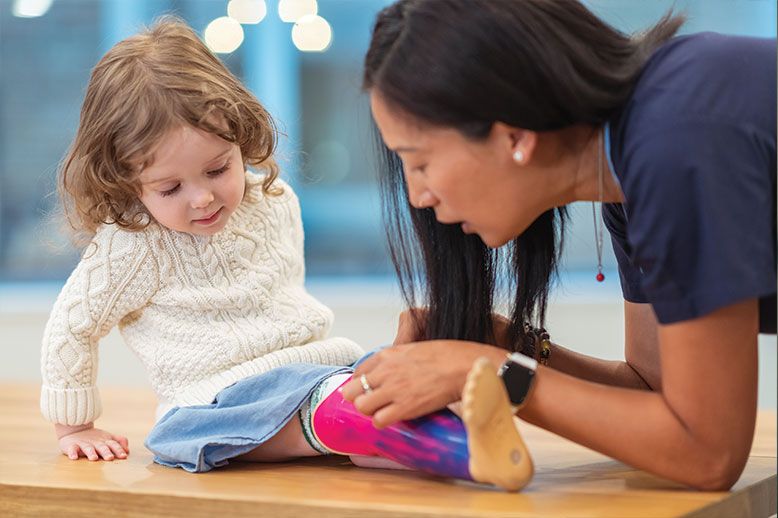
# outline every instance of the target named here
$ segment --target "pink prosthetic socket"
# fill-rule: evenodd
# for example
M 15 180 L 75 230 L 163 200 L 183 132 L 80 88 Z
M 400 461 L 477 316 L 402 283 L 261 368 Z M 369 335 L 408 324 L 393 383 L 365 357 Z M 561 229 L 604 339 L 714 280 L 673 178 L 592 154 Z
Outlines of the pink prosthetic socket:
M 380 430 L 374 427 L 370 418 L 360 413 L 352 404 L 343 398 L 339 387 L 326 398 L 313 410 L 312 427 L 317 440 L 330 451 L 344 455 L 379 456 L 418 470 L 437 475 L 472 480 L 468 466 L 469 458 L 466 431 L 460 418 L 448 410 L 442 410 L 414 420 L 400 422 Z

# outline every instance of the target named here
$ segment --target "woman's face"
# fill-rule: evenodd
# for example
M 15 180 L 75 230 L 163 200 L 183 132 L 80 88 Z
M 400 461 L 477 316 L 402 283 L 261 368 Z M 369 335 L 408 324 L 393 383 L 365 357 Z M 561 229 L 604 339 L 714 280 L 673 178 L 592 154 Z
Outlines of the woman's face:
M 476 141 L 467 138 L 457 130 L 423 125 L 387 105 L 380 95 L 374 92 L 371 96 L 371 108 L 385 145 L 401 157 L 411 205 L 417 208 L 433 208 L 438 222 L 461 225 L 464 232 L 478 234 L 488 247 L 498 247 L 510 241 L 522 233 L 543 210 L 536 201 L 534 190 L 536 183 L 525 167 L 520 167 L 513 158 L 514 152 L 527 145 L 528 138 L 534 142 L 535 134 L 496 123 L 486 139 Z

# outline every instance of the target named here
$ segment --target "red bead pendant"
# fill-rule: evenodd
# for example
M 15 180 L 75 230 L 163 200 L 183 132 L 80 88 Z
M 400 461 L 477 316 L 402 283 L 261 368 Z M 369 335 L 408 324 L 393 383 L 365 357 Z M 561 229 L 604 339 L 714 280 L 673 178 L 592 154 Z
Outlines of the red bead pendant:
M 604 274 L 600 272 L 600 273 L 597 274 L 596 279 L 599 282 L 603 282 L 605 278 Z

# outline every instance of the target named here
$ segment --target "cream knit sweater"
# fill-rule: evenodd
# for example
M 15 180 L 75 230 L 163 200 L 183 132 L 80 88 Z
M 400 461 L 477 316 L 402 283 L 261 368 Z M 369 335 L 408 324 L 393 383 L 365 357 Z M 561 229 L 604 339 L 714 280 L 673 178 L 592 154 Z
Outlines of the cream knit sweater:
M 277 197 L 263 195 L 260 176 L 247 172 L 246 196 L 222 231 L 208 238 L 173 231 L 153 223 L 141 232 L 130 232 L 109 224 L 100 228 L 56 300 L 43 337 L 41 410 L 46 419 L 55 423 L 77 425 L 94 421 L 102 412 L 97 386 L 98 341 L 117 324 L 126 343 L 142 362 L 161 404 L 180 406 L 210 403 L 220 390 L 244 378 L 287 364 L 304 362 L 331 365 L 347 365 L 358 359 L 364 351 L 348 338 L 327 338 L 334 314 L 304 290 L 303 232 L 298 201 L 290 187 L 279 180 L 275 183 L 285 192 Z

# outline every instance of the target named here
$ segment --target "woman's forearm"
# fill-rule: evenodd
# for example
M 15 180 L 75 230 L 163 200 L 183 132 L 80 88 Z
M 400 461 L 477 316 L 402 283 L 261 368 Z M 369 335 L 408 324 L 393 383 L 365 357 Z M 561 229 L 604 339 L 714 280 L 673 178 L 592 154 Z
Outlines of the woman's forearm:
M 612 361 L 595 358 L 569 350 L 555 343 L 552 343 L 548 367 L 581 379 L 608 385 L 639 389 L 651 389 L 650 385 L 627 363 L 622 361 Z M 511 322 L 505 317 L 495 314 L 493 317 L 495 337 L 499 346 L 505 349 L 510 349 L 509 331 Z
M 633 466 L 672 480 L 701 489 L 725 490 L 733 484 L 742 469 L 733 471 L 731 458 L 696 437 L 693 430 L 688 429 L 673 411 L 660 393 L 604 385 L 578 379 L 564 373 L 540 366 L 532 396 L 518 414 L 524 420 Z
M 551 347 L 551 355 L 548 363 L 548 367 L 574 377 L 602 384 L 621 387 L 646 390 L 651 388 L 641 376 L 626 362 L 606 360 L 596 358 L 572 351 L 554 343 Z

